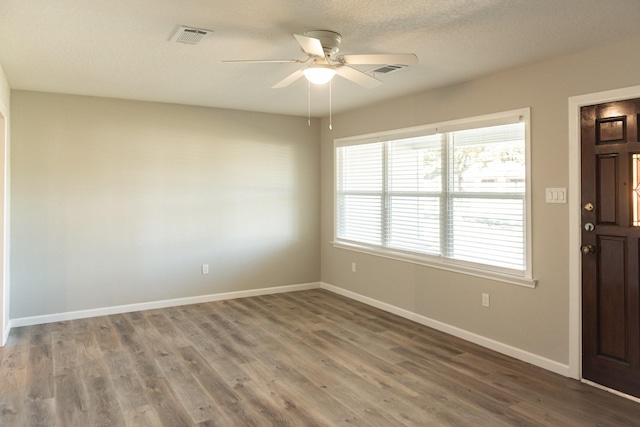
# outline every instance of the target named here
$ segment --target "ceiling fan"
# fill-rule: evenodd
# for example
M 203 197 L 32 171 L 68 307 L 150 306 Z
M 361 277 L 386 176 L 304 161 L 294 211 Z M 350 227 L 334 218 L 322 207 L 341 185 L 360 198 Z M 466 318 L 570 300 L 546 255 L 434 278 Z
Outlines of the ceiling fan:
M 304 60 L 293 59 L 273 60 L 231 60 L 222 62 L 245 63 L 300 63 L 306 66 L 291 74 L 273 86 L 273 88 L 282 88 L 288 86 L 303 76 L 311 83 L 320 84 L 328 83 L 336 74 L 340 76 L 367 88 L 375 87 L 383 82 L 371 75 L 351 67 L 351 65 L 386 65 L 407 66 L 417 64 L 418 58 L 414 53 L 386 54 L 360 54 L 338 55 L 339 46 L 343 37 L 338 33 L 326 30 L 315 30 L 293 35 L 308 57 Z

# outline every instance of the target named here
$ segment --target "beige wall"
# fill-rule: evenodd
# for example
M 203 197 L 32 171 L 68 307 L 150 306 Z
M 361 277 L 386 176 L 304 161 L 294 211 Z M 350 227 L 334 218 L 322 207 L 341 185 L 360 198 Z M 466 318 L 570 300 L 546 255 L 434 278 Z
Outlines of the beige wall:
M 561 364 L 569 364 L 569 285 L 568 256 L 570 249 L 568 243 L 569 205 L 545 203 L 545 187 L 568 187 L 568 97 L 640 84 L 640 56 L 635 53 L 640 40 L 634 39 L 582 53 L 492 75 L 466 83 L 397 99 L 333 117 L 333 131 L 328 130 L 326 120 L 322 126 L 321 169 L 322 173 L 322 229 L 321 234 L 322 278 L 323 282 L 418 314 L 437 321 Z M 333 139 L 379 131 L 439 122 L 514 109 L 531 106 L 532 132 L 532 186 L 533 274 L 539 283 L 535 290 L 335 248 L 330 243 L 333 236 Z M 481 307 L 481 292 L 491 295 L 491 308 Z M 351 262 L 357 262 L 357 273 L 351 273 Z M 389 75 L 388 80 L 402 77 Z
M 9 196 L 9 151 L 10 93 L 10 89 L 4 71 L 0 64 L 0 336 L 0 345 L 4 345 L 8 337 L 9 329 L 9 239 Z
M 319 281 L 319 123 L 316 119 L 309 128 L 305 118 L 111 99 L 12 91 L 12 201 L 11 318 L 17 318 L 186 297 Z M 210 275 L 201 275 L 200 264 L 209 264 Z

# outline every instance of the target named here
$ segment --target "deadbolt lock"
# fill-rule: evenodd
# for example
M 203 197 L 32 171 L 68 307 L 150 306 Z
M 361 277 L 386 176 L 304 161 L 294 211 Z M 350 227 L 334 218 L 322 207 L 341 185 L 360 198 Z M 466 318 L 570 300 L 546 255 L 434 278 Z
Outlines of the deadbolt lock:
M 584 205 L 584 207 L 585 211 L 590 212 L 594 210 L 594 205 L 591 203 L 589 202 Z
M 584 225 L 584 229 L 588 232 L 590 232 L 594 231 L 595 227 L 594 224 L 589 222 Z

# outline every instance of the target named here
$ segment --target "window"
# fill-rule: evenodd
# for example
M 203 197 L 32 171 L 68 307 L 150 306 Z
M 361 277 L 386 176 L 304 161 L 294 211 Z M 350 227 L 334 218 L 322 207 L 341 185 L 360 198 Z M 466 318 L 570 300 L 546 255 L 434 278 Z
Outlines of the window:
M 514 278 L 506 280 L 531 285 L 528 227 L 527 223 L 528 191 L 527 164 L 529 109 L 354 138 L 336 139 L 336 200 L 335 245 L 475 274 Z

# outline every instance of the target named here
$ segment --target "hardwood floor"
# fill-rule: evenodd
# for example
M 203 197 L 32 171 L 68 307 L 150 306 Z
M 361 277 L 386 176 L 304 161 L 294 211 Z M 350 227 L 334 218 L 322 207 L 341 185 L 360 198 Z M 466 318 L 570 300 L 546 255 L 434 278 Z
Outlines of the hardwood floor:
M 7 346 L 0 349 L 0 425 L 5 426 L 298 426 L 362 425 L 367 426 L 541 426 L 640 426 L 640 404 L 585 385 L 326 291 L 312 290 L 117 315 L 13 329 Z

